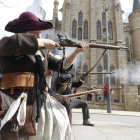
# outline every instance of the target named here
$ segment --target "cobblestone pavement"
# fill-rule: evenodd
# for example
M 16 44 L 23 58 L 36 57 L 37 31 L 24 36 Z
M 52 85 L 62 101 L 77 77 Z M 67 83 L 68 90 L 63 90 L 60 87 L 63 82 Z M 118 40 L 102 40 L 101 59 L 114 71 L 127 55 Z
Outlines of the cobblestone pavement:
M 83 126 L 82 123 L 82 113 L 73 113 L 73 123 L 72 127 L 73 133 L 72 140 L 140 140 L 140 117 L 136 116 L 126 116 L 112 115 L 94 114 L 90 114 L 90 121 L 96 125 L 94 127 L 88 126 Z

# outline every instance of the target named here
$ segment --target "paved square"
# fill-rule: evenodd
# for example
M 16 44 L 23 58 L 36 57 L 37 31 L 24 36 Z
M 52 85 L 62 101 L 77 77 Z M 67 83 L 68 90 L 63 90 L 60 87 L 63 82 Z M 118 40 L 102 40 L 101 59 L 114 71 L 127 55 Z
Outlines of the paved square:
M 110 115 L 102 114 L 90 114 L 90 121 L 96 125 L 94 127 L 88 126 L 83 126 L 82 123 L 82 114 L 81 112 L 75 113 L 77 112 L 73 112 L 73 116 L 72 129 L 73 133 L 72 140 L 140 140 L 140 117 L 138 116 L 126 116 L 125 113 L 121 115 L 114 115 L 108 114 Z

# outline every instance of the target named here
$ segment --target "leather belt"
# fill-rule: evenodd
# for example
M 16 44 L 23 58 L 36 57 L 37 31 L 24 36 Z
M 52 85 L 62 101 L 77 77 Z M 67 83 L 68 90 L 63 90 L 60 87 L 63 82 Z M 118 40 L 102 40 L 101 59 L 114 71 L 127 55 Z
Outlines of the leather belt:
M 1 84 L 1 89 L 11 89 L 11 94 L 15 93 L 14 92 L 14 89 L 19 89 L 34 90 L 36 85 L 36 75 L 35 73 L 25 72 L 16 72 L 14 73 L 10 73 L 4 74 L 2 75 Z

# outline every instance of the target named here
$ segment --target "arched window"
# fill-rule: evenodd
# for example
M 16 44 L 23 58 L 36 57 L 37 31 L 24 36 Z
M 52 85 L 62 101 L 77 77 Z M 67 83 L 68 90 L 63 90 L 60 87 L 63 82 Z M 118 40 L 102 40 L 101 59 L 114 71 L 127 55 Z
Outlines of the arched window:
M 130 43 L 130 47 L 131 53 L 133 51 L 132 46 Z
M 84 39 L 88 39 L 88 21 L 85 20 L 84 23 Z
M 103 28 L 103 34 L 106 36 L 107 32 L 106 34 L 106 28 Z M 108 40 L 107 39 L 107 37 L 104 37 L 103 40 L 104 41 Z
M 130 45 L 130 56 L 133 61 L 133 51 L 131 43 Z
M 98 19 L 97 24 L 97 39 L 101 39 L 101 23 Z
M 115 70 L 115 69 L 113 65 L 111 65 L 110 68 L 110 72 L 114 72 L 110 75 L 110 82 L 111 84 L 115 84 L 115 72 L 114 74 Z
M 88 67 L 85 63 L 83 66 L 83 72 L 87 72 L 88 71 Z M 86 76 L 84 81 L 85 81 L 86 84 L 88 81 L 88 77 Z
M 106 26 L 106 12 L 103 12 L 102 15 L 102 26 Z
M 104 74 L 104 85 L 107 85 L 107 74 Z
M 113 40 L 113 33 L 112 22 L 110 20 L 108 23 L 108 31 L 110 36 L 109 37 L 110 40 Z
M 76 63 L 77 61 L 76 65 L 77 63 L 76 68 L 81 69 L 82 59 L 82 54 L 78 54 L 76 58 Z
M 82 40 L 82 28 L 80 26 L 78 29 L 78 39 L 81 40 Z
M 132 74 L 130 70 L 128 70 L 128 82 L 130 83 L 134 82 L 132 80 Z
M 125 38 L 126 46 L 127 47 L 130 49 L 132 48 L 129 48 L 129 38 L 127 37 Z M 130 62 L 130 50 L 127 50 L 127 61 Z
M 127 61 L 130 62 L 130 52 L 131 51 L 127 50 Z
M 125 40 L 126 43 L 126 47 L 130 48 L 129 47 L 129 38 L 127 36 Z
M 74 21 L 72 23 L 72 38 L 76 38 L 76 30 L 77 26 L 77 22 L 74 18 Z
M 82 25 L 82 23 L 83 13 L 80 11 L 78 14 L 78 25 Z
M 104 68 L 106 71 L 108 66 L 107 63 L 107 54 L 105 54 L 103 58 L 104 64 Z
M 102 83 L 102 74 L 98 74 L 97 77 L 97 81 L 99 84 Z M 100 64 L 97 68 L 98 73 L 99 72 L 102 72 L 102 66 Z

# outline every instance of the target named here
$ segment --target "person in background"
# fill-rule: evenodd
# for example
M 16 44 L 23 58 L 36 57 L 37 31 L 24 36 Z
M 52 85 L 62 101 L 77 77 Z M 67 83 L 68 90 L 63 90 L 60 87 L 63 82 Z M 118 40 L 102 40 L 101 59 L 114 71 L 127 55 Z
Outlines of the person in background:
M 74 93 L 76 93 L 74 94 L 79 93 L 78 88 L 75 88 Z M 77 99 L 81 99 L 81 97 L 77 97 Z
M 92 94 L 87 94 L 87 101 L 92 101 Z M 88 91 L 89 91 L 94 89 L 90 86 L 92 85 L 89 85 Z
M 94 91 L 95 98 L 95 102 L 97 102 L 102 98 L 98 96 L 101 94 L 97 91 L 95 93 Z M 97 88 L 95 87 L 93 87 L 93 90 L 97 90 Z
M 108 89 L 108 85 L 104 85 L 104 97 L 103 102 L 105 102 L 106 101 L 107 103 L 107 99 Z M 110 96 L 112 92 L 112 88 L 110 86 Z
M 75 88 L 74 92 L 75 94 L 78 93 L 78 88 Z
M 85 79 L 82 79 L 76 82 L 71 83 L 73 84 L 64 85 L 61 83 L 69 83 L 74 75 L 74 74 L 63 73 L 59 76 L 61 77 L 57 77 L 54 82 L 54 84 L 56 88 L 56 92 L 62 95 L 67 95 L 71 94 L 72 87 L 78 88 L 82 85 L 84 81 L 83 80 Z M 88 105 L 86 101 L 72 98 L 70 100 L 71 104 L 71 108 L 82 108 L 83 118 L 83 125 L 92 126 L 94 126 L 94 124 L 90 123 L 89 118 L 90 118 Z

